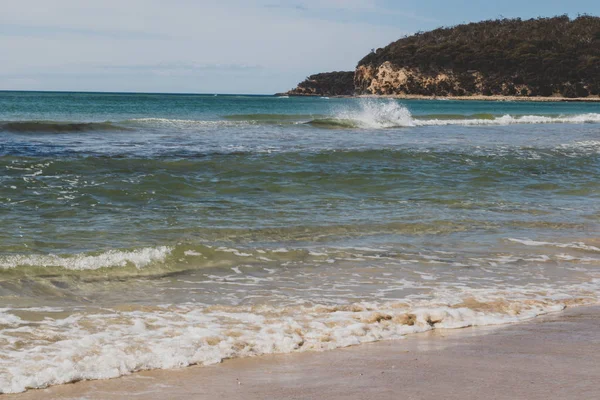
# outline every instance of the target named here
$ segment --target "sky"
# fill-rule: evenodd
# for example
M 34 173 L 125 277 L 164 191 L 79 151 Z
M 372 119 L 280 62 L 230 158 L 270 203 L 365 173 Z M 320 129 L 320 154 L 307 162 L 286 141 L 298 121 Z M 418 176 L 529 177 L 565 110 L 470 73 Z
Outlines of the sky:
M 289 90 L 310 74 L 338 70 L 353 70 L 359 60 L 373 48 L 383 47 L 405 35 L 438 27 L 504 17 L 527 18 L 568 14 L 573 17 L 582 14 L 600 15 L 600 0 L 513 0 L 491 1 L 391 0 L 53 0 L 0 0 L 0 90 L 43 90 L 133 92 L 269 94 Z

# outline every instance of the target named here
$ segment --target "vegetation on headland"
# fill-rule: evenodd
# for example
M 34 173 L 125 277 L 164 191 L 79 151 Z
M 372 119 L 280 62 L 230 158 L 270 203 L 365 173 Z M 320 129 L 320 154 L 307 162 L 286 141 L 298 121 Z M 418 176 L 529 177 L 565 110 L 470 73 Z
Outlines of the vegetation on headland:
M 568 98 L 580 98 L 600 95 L 600 17 L 584 15 L 573 19 L 566 16 L 525 20 L 517 19 L 492 20 L 421 32 L 401 39 L 364 57 L 358 64 L 352 84 L 348 78 L 351 73 L 316 74 L 288 94 L 310 94 L 312 90 L 318 95 L 357 94 L 380 95 L 465 96 L 481 95 L 488 96 L 560 96 Z
M 349 96 L 355 94 L 354 79 L 354 71 L 336 71 L 334 72 L 320 73 L 309 76 L 294 89 L 286 94 L 300 96 L 304 95 L 313 96 Z

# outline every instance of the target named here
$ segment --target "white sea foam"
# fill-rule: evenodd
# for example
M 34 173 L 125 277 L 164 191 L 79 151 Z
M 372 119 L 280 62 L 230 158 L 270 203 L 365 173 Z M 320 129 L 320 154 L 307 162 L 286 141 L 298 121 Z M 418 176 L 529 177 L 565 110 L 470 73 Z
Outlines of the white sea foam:
M 215 120 L 193 120 L 179 119 L 157 118 L 140 118 L 138 119 L 133 119 L 125 122 L 149 125 L 160 127 L 192 128 L 201 127 L 211 127 L 234 126 L 242 126 L 254 124 L 254 121 L 237 121 Z
M 528 246 L 547 246 L 563 248 L 569 248 L 596 252 L 600 252 L 600 248 L 594 246 L 588 245 L 582 242 L 566 243 L 558 243 L 552 242 L 536 241 L 528 239 L 521 239 L 509 238 L 508 241 L 519 243 Z
M 9 310 L 10 309 L 5 308 L 0 308 L 0 326 L 5 325 L 14 326 L 18 326 L 22 321 L 20 318 L 12 314 L 5 312 Z M 1 392 L 1 386 L 0 388 L 0 394 Z
M 343 306 L 325 306 L 278 308 L 269 306 L 249 307 L 228 307 L 218 306 L 207 308 L 190 304 L 124 312 L 107 310 L 103 313 L 76 313 L 64 319 L 49 317 L 39 324 L 28 324 L 13 315 L 8 327 L 0 331 L 0 393 L 13 393 L 86 379 L 105 379 L 117 377 L 141 370 L 178 368 L 194 364 L 209 365 L 230 358 L 246 357 L 264 354 L 327 350 L 381 340 L 399 339 L 408 334 L 439 328 L 459 328 L 478 325 L 494 325 L 519 321 L 565 308 L 563 303 L 531 302 L 527 304 L 506 302 L 504 306 L 490 312 L 479 311 L 462 306 L 436 305 L 412 308 L 392 303 L 359 303 Z M 7 318 L 4 310 L 0 318 Z
M 52 254 L 44 255 L 13 255 L 0 257 L 0 269 L 10 269 L 20 267 L 61 267 L 70 270 L 96 270 L 101 268 L 118 267 L 124 267 L 130 264 L 140 269 L 154 262 L 160 262 L 165 260 L 172 250 L 170 247 L 162 246 L 152 248 L 144 248 L 130 251 L 110 250 L 97 255 L 92 255 L 82 254 L 65 257 Z
M 446 119 L 442 117 L 426 119 L 415 118 L 405 106 L 394 100 L 360 99 L 357 107 L 338 109 L 332 117 L 331 122 L 338 122 L 343 125 L 350 124 L 357 128 L 370 129 L 380 129 L 400 127 L 437 126 L 497 126 L 523 124 L 569 124 L 600 123 L 600 113 L 592 113 L 572 115 L 552 116 L 530 115 L 507 115 L 486 119 L 470 118 L 466 117 L 461 119 Z M 160 118 L 140 118 L 127 121 L 125 123 L 143 124 L 160 127 L 176 127 L 181 129 L 205 127 L 240 126 L 259 124 L 257 120 L 195 120 Z
M 451 125 L 464 126 L 496 126 L 522 124 L 554 124 L 561 123 L 565 124 L 600 123 L 600 113 L 591 113 L 574 115 L 552 116 L 528 115 L 507 115 L 486 119 L 469 118 L 457 119 L 447 119 L 441 118 L 421 119 L 415 118 L 407 108 L 395 100 L 360 99 L 358 108 L 340 110 L 335 113 L 334 120 L 345 121 L 352 121 L 358 128 L 373 129 L 380 129 L 398 127 L 431 126 L 447 126 Z
M 518 268 L 520 281 L 513 275 L 503 280 L 504 268 L 511 274 L 515 271 L 509 264 L 530 261 L 542 264 L 557 260 L 579 261 L 577 257 L 534 254 L 481 256 L 464 261 L 472 268 L 476 264 L 485 277 L 469 275 L 467 268 L 457 276 L 449 277 L 445 268 L 427 267 L 423 271 L 412 267 L 399 275 L 393 274 L 400 268 L 370 269 L 366 272 L 351 268 L 357 259 L 386 260 L 386 265 L 419 264 L 429 261 L 444 263 L 451 252 L 416 249 L 410 252 L 383 245 L 375 247 L 343 247 L 314 249 L 301 254 L 334 262 L 349 261 L 331 277 L 321 269 L 269 268 L 252 263 L 252 257 L 288 257 L 298 251 L 293 248 L 259 249 L 255 250 L 205 246 L 229 258 L 236 256 L 245 261 L 193 278 L 195 273 L 179 280 L 180 287 L 170 281 L 168 290 L 182 289 L 187 302 L 209 286 L 221 295 L 217 305 L 209 306 L 211 300 L 196 299 L 194 303 L 162 305 L 139 305 L 129 303 L 124 307 L 89 308 L 64 306 L 59 309 L 30 308 L 0 309 L 0 392 L 11 393 L 81 380 L 114 378 L 141 370 L 178 368 L 194 364 L 207 365 L 229 358 L 247 357 L 264 354 L 327 350 L 381 340 L 400 339 L 409 334 L 435 329 L 513 323 L 563 309 L 567 305 L 597 302 L 600 291 L 600 282 L 594 269 L 582 269 L 578 279 L 550 280 L 551 275 L 531 279 L 525 275 L 540 271 Z M 195 257 L 203 252 L 183 246 L 180 250 L 163 249 L 144 260 L 156 260 L 172 253 Z M 595 248 L 581 243 L 559 243 L 560 253 Z M 365 301 L 358 301 L 360 294 L 351 288 L 375 284 L 379 285 Z M 121 252 L 121 258 L 142 265 L 141 259 L 131 256 L 149 249 L 141 249 L 134 252 Z M 556 245 L 558 243 L 513 239 L 525 245 Z M 257 268 L 269 272 L 269 276 L 259 276 Z M 270 299 L 267 303 L 252 299 L 266 296 Z M 492 261 L 497 266 L 484 269 Z M 271 291 L 266 287 L 281 288 Z
M 472 126 L 499 125 L 532 124 L 546 124 L 569 123 L 573 124 L 590 123 L 600 123 L 600 114 L 591 113 L 586 114 L 567 116 L 560 116 L 554 117 L 530 115 L 517 116 L 505 115 L 501 117 L 497 117 L 492 119 L 442 119 L 417 120 L 413 121 L 415 126 L 446 126 L 451 125 Z
M 359 103 L 361 108 L 357 109 L 348 110 L 342 110 L 337 113 L 335 118 L 341 120 L 353 121 L 361 128 L 378 129 L 396 127 L 405 127 L 416 126 L 410 112 L 406 107 L 395 101 L 382 101 L 367 99 L 361 99 Z
M 366 275 L 351 273 L 352 278 L 342 279 L 337 275 L 332 287 L 325 291 L 319 286 L 294 286 L 294 292 L 320 293 L 315 297 L 298 296 L 297 301 L 248 304 L 254 293 L 248 291 L 248 286 L 258 286 L 258 280 L 273 282 L 286 268 L 264 269 L 270 274 L 268 278 L 246 274 L 255 266 L 238 263 L 225 275 L 211 272 L 198 280 L 186 279 L 185 284 L 209 283 L 225 295 L 225 285 L 232 286 L 230 293 L 244 291 L 243 302 L 226 302 L 238 306 L 192 303 L 157 306 L 137 306 L 129 304 L 126 308 L 85 309 L 80 306 L 69 311 L 68 305 L 59 313 L 41 308 L 0 309 L 0 392 L 11 393 L 81 380 L 114 378 L 141 370 L 178 368 L 194 364 L 207 365 L 229 358 L 247 357 L 263 354 L 327 350 L 381 340 L 400 339 L 409 334 L 435 329 L 513 323 L 563 309 L 566 305 L 597 302 L 600 291 L 600 278 L 558 283 L 538 280 L 535 284 L 491 280 L 475 288 L 468 282 L 473 278 L 462 274 L 452 281 L 433 270 L 417 271 L 419 278 L 393 277 L 390 269 L 379 278 L 374 270 L 368 273 L 369 278 L 385 281 L 369 298 L 390 300 L 356 302 L 352 287 L 363 283 Z M 391 255 L 388 248 L 336 248 L 333 253 L 319 248 L 318 257 L 326 256 L 354 260 L 349 254 L 363 257 L 369 254 Z M 418 258 L 415 263 L 438 258 L 444 253 L 436 252 L 434 257 L 420 251 L 413 254 L 397 254 L 398 257 Z M 524 258 L 507 255 L 480 259 L 505 264 L 518 262 Z M 255 251 L 273 257 L 293 250 L 281 249 Z M 28 312 L 46 312 L 45 319 L 27 320 Z M 553 245 L 557 243 L 513 239 L 528 245 Z M 216 246 L 214 250 L 232 255 L 242 250 Z M 391 300 L 394 292 L 408 289 L 410 294 Z M 328 294 L 334 294 L 336 305 L 326 300 Z M 170 248 L 163 248 L 159 254 L 169 255 Z M 580 242 L 564 247 L 581 248 Z M 533 257 L 543 263 L 549 258 Z M 301 279 L 315 280 L 311 274 Z M 285 280 L 296 273 L 279 277 Z M 499 273 L 499 266 L 489 273 Z
M 589 154 L 600 153 L 600 141 L 590 140 L 585 141 L 578 141 L 573 143 L 563 144 L 559 145 L 557 149 L 560 150 L 566 150 L 568 155 L 572 155 L 573 153 L 578 154 Z

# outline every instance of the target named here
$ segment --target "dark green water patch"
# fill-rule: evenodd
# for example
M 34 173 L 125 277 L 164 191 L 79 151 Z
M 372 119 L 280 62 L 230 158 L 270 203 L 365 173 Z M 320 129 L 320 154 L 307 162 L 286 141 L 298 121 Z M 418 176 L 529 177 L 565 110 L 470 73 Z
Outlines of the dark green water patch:
M 44 121 L 17 121 L 13 122 L 0 122 L 0 131 L 15 133 L 46 133 L 53 134 L 76 133 L 80 133 L 102 131 L 112 132 L 119 131 L 128 131 L 131 129 L 108 122 L 66 122 Z

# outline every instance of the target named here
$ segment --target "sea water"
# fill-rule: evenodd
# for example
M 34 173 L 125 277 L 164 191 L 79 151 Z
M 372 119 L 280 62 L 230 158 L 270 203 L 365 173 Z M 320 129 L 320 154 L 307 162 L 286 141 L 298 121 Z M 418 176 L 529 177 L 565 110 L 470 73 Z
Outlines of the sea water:
M 329 349 L 403 336 L 432 329 L 510 323 L 577 305 L 598 302 L 600 286 L 600 104 L 506 102 L 404 101 L 384 99 L 285 98 L 254 96 L 0 92 L 0 393 L 12 393 L 85 379 L 112 378 L 142 370 L 217 363 L 226 358 Z

